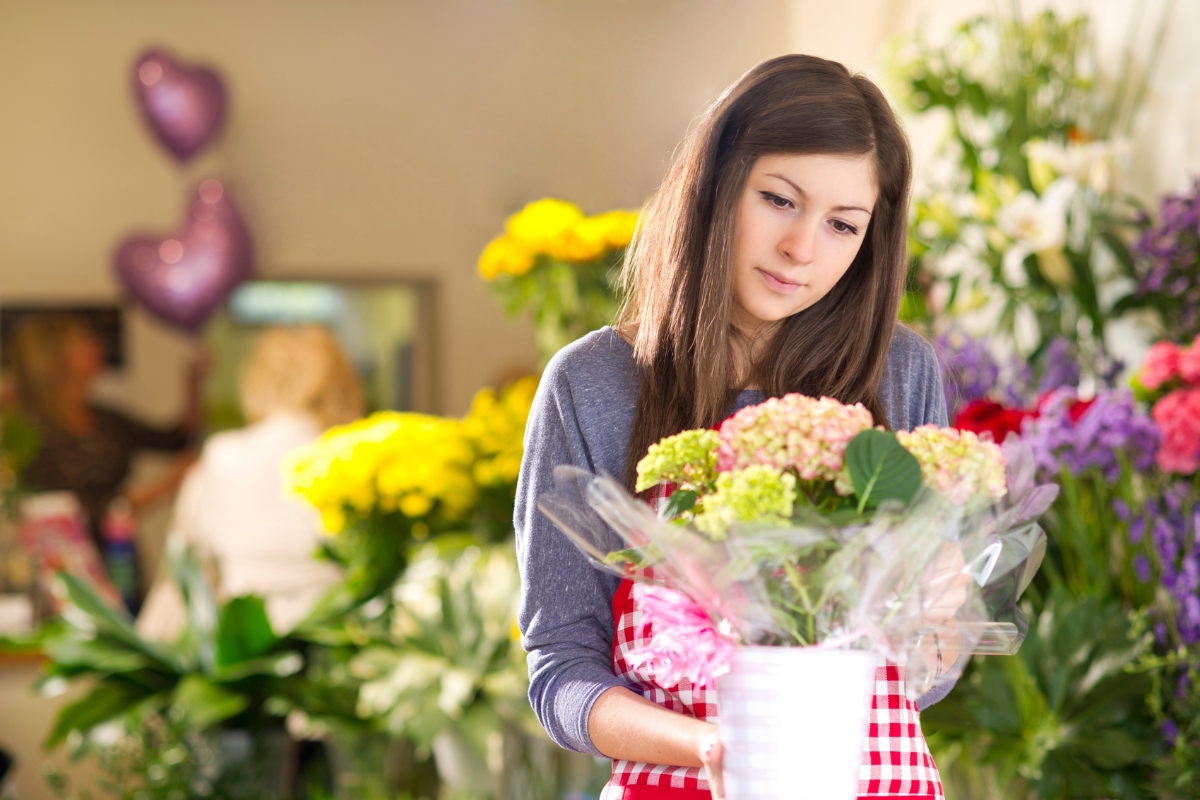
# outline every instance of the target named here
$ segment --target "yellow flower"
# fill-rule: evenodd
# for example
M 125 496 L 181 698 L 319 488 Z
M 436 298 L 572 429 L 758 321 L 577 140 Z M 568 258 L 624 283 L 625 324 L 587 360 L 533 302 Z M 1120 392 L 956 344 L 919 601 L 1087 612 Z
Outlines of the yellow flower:
M 532 252 L 550 252 L 560 246 L 560 242 L 583 217 L 582 211 L 575 204 L 552 198 L 546 198 L 528 204 L 519 212 L 508 219 L 506 226 L 508 235 L 522 244 Z
M 639 219 L 639 214 L 635 211 L 614 210 L 591 218 L 602 223 L 606 229 L 606 241 L 610 248 L 619 249 L 627 247 L 633 238 Z
M 357 422 L 331 429 L 314 443 L 291 454 L 284 467 L 287 488 L 320 511 L 325 529 L 336 534 L 350 521 L 346 517 L 365 517 L 375 511 L 386 513 L 397 509 L 411 517 L 425 516 L 438 502 L 449 517 L 465 514 L 475 502 L 475 487 L 470 474 L 474 453 L 458 420 L 411 413 L 381 412 Z
M 465 437 L 474 449 L 476 460 L 473 469 L 474 480 L 481 486 L 491 486 L 515 483 L 524 452 L 523 443 L 524 431 L 538 382 L 536 377 L 531 376 L 521 379 L 508 386 L 499 394 L 487 387 L 476 394 L 469 412 L 462 422 Z
M 584 217 L 565 232 L 548 250 L 548 255 L 560 260 L 572 262 L 586 262 L 598 260 L 608 252 L 608 223 L 598 217 Z
M 480 275 L 486 280 L 493 280 L 502 273 L 517 276 L 525 274 L 534 266 L 535 254 L 519 241 L 510 236 L 505 235 L 493 239 L 484 249 L 480 257 L 478 268 Z

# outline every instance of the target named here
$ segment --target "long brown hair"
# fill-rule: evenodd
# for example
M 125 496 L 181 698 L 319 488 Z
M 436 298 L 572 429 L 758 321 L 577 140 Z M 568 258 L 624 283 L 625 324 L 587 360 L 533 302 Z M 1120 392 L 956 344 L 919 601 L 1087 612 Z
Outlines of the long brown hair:
M 780 322 L 746 377 L 769 397 L 795 392 L 863 403 L 881 424 L 888 424 L 877 392 L 894 332 L 905 277 L 907 205 L 911 179 L 911 155 L 905 134 L 882 93 L 867 77 L 851 74 L 842 64 L 806 55 L 788 55 L 760 63 L 724 92 L 685 139 L 660 189 L 645 209 L 640 229 L 628 252 L 622 276 L 627 298 L 615 324 L 622 329 L 636 327 L 634 354 L 640 385 L 628 451 L 624 482 L 632 487 L 637 462 L 652 443 L 681 429 L 712 426 L 724 416 L 732 402 L 732 271 L 738 210 L 750 170 L 760 156 L 776 154 L 814 154 L 868 156 L 873 160 L 879 195 L 859 253 L 843 277 L 822 300 Z

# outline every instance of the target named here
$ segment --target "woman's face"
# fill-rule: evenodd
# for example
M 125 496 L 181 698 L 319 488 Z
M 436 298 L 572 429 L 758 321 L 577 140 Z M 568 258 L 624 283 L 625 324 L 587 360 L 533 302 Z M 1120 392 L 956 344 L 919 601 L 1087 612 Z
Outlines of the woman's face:
M 872 159 L 868 156 L 854 157 L 831 155 L 772 155 L 759 158 L 751 169 L 739 207 L 733 288 L 735 302 L 734 323 L 743 331 L 752 332 L 765 323 L 775 323 L 809 307 L 826 295 L 845 274 L 862 245 L 878 194 Z
M 104 347 L 99 337 L 89 331 L 80 330 L 71 333 L 64 341 L 63 360 L 68 379 L 76 381 L 86 386 L 104 369 Z

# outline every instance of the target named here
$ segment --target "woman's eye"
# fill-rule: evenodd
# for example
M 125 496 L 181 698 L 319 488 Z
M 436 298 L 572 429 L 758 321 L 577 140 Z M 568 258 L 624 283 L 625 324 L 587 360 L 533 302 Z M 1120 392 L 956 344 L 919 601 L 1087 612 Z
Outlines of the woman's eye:
M 847 223 L 840 220 L 833 220 L 831 223 L 832 227 L 840 234 L 845 234 L 856 235 L 858 231 L 857 228 Z
M 781 209 L 789 208 L 793 207 L 793 203 L 786 198 L 770 192 L 761 192 L 763 198 L 773 207 Z

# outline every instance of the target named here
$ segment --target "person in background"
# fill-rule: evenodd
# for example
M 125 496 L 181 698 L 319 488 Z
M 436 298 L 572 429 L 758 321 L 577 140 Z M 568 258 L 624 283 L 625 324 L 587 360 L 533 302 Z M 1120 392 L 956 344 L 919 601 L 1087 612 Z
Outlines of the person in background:
M 198 462 L 185 479 L 177 504 L 167 551 L 186 542 L 212 570 L 219 598 L 252 594 L 262 597 L 275 632 L 287 632 L 306 615 L 321 594 L 341 577 L 336 565 L 313 558 L 323 532 L 316 511 L 284 492 L 281 464 L 288 453 L 316 439 L 325 428 L 357 419 L 363 412 L 362 388 L 357 375 L 329 332 L 317 326 L 265 329 L 242 366 L 240 380 L 241 402 L 248 427 L 213 435 L 205 445 Z M 185 616 L 178 589 L 162 569 L 138 618 L 138 630 L 150 639 L 171 640 L 180 632 Z
M 37 491 L 71 491 L 82 504 L 92 537 L 100 547 L 103 521 L 112 501 L 123 496 L 135 511 L 174 492 L 192 458 L 184 455 L 156 481 L 135 486 L 125 486 L 134 455 L 141 450 L 184 452 L 198 431 L 202 420 L 200 392 L 208 361 L 203 357 L 195 358 L 186 379 L 186 410 L 179 424 L 166 430 L 147 425 L 117 411 L 93 403 L 89 398 L 95 380 L 104 368 L 104 344 L 83 318 L 68 314 L 39 314 L 18 322 L 8 346 L 14 404 L 36 430 L 41 444 L 22 476 L 27 487 Z

